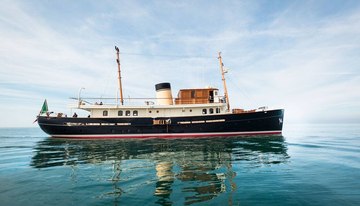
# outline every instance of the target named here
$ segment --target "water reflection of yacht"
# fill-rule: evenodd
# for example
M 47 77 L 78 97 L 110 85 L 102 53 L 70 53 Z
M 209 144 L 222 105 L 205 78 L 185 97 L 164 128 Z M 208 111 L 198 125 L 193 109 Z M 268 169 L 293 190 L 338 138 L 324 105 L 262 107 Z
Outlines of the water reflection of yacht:
M 111 179 L 114 186 L 113 194 L 121 197 L 122 191 L 128 190 L 121 186 L 121 177 L 126 169 L 121 163 L 127 160 L 139 160 L 145 162 L 152 162 L 152 167 L 155 177 L 150 175 L 143 181 L 153 182 L 153 194 L 155 203 L 162 205 L 172 204 L 173 193 L 181 193 L 184 198 L 184 204 L 189 204 L 206 201 L 215 198 L 222 193 L 236 190 L 236 184 L 233 180 L 237 172 L 233 168 L 233 163 L 241 161 L 251 162 L 253 166 L 261 166 L 265 164 L 277 164 L 286 162 L 288 158 L 287 151 L 287 147 L 282 137 L 270 137 L 268 138 L 215 138 L 198 140 L 194 139 L 184 139 L 172 140 L 160 139 L 138 140 L 126 140 L 96 141 L 92 140 L 86 141 L 53 139 L 49 138 L 38 143 L 34 149 L 36 154 L 32 157 L 31 166 L 37 168 L 62 167 L 67 165 L 79 167 L 83 164 L 94 165 L 103 165 L 113 167 L 113 177 L 106 177 Z M 81 169 L 77 169 L 76 172 L 81 173 Z

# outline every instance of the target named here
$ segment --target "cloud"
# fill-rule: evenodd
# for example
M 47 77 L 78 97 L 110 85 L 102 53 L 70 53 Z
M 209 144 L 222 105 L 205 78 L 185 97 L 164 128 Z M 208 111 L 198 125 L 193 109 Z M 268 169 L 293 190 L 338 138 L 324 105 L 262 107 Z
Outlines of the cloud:
M 359 52 L 360 40 L 358 8 L 350 12 L 332 16 L 320 17 L 313 23 L 315 17 L 307 18 L 294 19 L 293 15 L 294 7 L 290 6 L 283 12 L 276 13 L 275 17 L 265 25 L 249 26 L 242 29 L 231 29 L 220 32 L 207 39 L 215 45 L 222 47 L 225 64 L 231 68 L 228 78 L 230 86 L 230 93 L 233 100 L 239 100 L 233 106 L 249 108 L 256 106 L 269 105 L 276 107 L 282 106 L 289 110 L 289 117 L 296 121 L 338 121 L 334 117 L 341 116 L 345 119 L 344 110 L 351 110 L 360 106 L 360 99 L 358 93 L 348 91 L 360 89 L 359 80 L 358 61 L 355 54 Z M 295 12 L 297 16 L 305 15 L 306 8 L 300 8 Z M 359 110 L 353 111 L 355 118 L 351 118 L 353 122 L 359 114 Z M 340 105 L 346 105 L 347 108 L 342 107 L 340 111 Z M 350 117 L 350 112 L 345 112 Z
M 225 4 L 221 3 L 208 4 L 207 1 L 185 2 L 173 2 L 165 1 L 145 3 L 136 1 L 106 2 L 100 4 L 96 2 L 85 3 L 81 1 L 68 3 L 8 1 L 0 7 L 0 82 L 1 114 L 11 102 L 13 107 L 18 109 L 13 113 L 6 112 L 8 121 L 2 122 L 0 126 L 30 125 L 23 123 L 18 123 L 18 119 L 36 114 L 44 98 L 48 98 L 49 106 L 56 110 L 63 110 L 69 96 L 77 96 L 80 87 L 84 87 L 83 96 L 115 97 L 117 90 L 117 77 L 114 44 L 120 47 L 124 90 L 125 96 L 138 97 L 155 97 L 154 84 L 161 82 L 172 82 L 173 97 L 180 88 L 202 87 L 209 85 L 221 87 L 221 80 L 218 67 L 217 52 L 222 51 L 225 66 L 231 68 L 227 77 L 232 106 L 251 109 L 258 106 L 285 107 L 288 119 L 295 121 L 336 121 L 335 116 L 342 116 L 343 120 L 359 121 L 360 97 L 356 91 L 360 89 L 359 82 L 360 22 L 359 4 L 353 1 L 335 2 L 329 6 L 327 2 L 317 1 L 269 3 L 258 1 L 229 1 Z M 27 107 L 21 106 L 22 102 L 27 102 Z

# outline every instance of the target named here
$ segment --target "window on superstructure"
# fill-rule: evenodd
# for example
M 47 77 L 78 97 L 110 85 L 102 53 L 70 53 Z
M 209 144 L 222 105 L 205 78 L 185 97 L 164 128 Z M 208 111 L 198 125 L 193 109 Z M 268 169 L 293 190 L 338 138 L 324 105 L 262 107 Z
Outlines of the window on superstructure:
M 207 114 L 207 109 L 203 109 L 202 112 L 202 114 Z
M 138 116 L 138 111 L 136 110 L 133 111 L 133 116 Z
M 119 111 L 118 112 L 118 116 L 123 116 L 123 111 L 121 110 Z
M 108 116 L 108 111 L 104 110 L 106 111 L 103 111 L 103 116 Z
M 191 98 L 195 98 L 195 90 L 191 90 Z
M 213 114 L 214 113 L 214 109 L 212 108 L 209 109 L 209 114 Z
M 216 113 L 220 113 L 220 108 L 216 108 Z
M 130 116 L 130 114 L 131 114 L 129 110 L 128 109 L 125 113 L 126 116 Z

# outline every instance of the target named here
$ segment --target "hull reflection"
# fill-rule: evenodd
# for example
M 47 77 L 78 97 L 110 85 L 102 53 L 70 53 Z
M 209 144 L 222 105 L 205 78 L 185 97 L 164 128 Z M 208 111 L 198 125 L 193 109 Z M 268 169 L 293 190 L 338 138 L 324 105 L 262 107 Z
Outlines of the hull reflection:
M 153 175 L 145 174 L 142 181 L 151 184 L 154 203 L 162 205 L 171 205 L 174 201 L 174 193 L 183 197 L 183 204 L 190 204 L 207 201 L 217 197 L 222 193 L 237 190 L 237 185 L 233 180 L 238 172 L 233 168 L 234 162 L 238 165 L 251 161 L 250 167 L 259 167 L 265 165 L 285 163 L 289 157 L 287 153 L 287 146 L 283 137 L 273 137 L 259 138 L 255 137 L 247 138 L 213 138 L 197 140 L 193 139 L 183 139 L 173 140 L 159 139 L 137 140 L 65 140 L 48 138 L 38 143 L 34 149 L 35 153 L 32 159 L 31 166 L 40 169 L 44 168 L 69 166 L 73 168 L 83 165 L 100 165 L 113 168 L 113 175 L 108 177 L 114 186 L 113 196 L 117 199 L 127 191 L 129 185 L 122 186 L 122 175 L 126 175 L 131 180 L 131 168 L 126 168 L 123 162 L 129 160 L 138 160 L 140 170 L 143 164 L 152 165 L 149 171 L 153 171 Z M 73 171 L 81 174 L 81 168 Z

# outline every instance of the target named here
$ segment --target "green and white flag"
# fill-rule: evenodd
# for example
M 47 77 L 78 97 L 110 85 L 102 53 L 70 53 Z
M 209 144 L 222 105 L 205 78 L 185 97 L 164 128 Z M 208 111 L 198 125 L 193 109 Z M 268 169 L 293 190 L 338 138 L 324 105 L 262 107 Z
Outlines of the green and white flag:
M 47 101 L 46 98 L 41 109 L 40 114 L 44 114 L 44 113 L 48 112 L 48 108 Z

